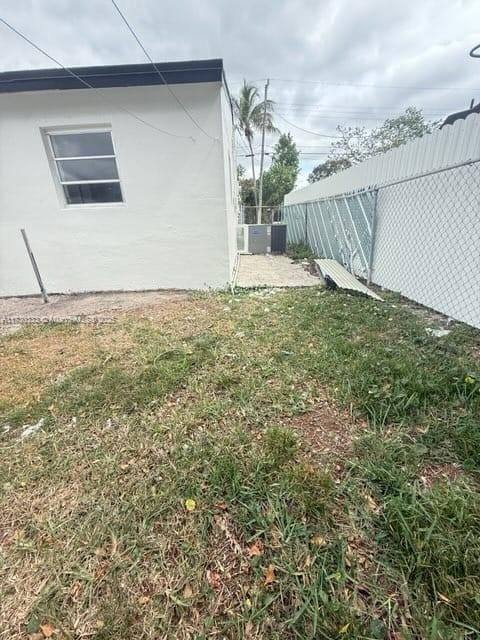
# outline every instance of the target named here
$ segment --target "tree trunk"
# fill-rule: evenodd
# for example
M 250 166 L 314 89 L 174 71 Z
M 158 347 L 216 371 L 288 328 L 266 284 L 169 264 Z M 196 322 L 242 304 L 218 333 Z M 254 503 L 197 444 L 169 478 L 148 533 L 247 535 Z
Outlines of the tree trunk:
M 258 203 L 257 198 L 256 182 L 255 169 L 255 161 L 254 157 L 253 150 L 250 138 L 247 137 L 249 147 L 251 156 L 252 175 L 253 181 L 253 189 L 255 206 L 257 213 L 257 223 L 259 223 Z M 261 218 L 261 213 L 260 216 Z

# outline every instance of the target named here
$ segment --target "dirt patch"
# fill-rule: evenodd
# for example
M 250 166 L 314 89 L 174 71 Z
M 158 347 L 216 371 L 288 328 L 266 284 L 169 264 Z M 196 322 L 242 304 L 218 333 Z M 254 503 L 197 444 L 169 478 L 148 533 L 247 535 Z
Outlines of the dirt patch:
M 48 304 L 43 303 L 40 297 L 35 296 L 0 299 L 0 319 L 8 319 L 10 322 L 18 317 L 20 325 L 22 318 L 62 319 L 75 318 L 79 316 L 93 316 L 104 315 L 108 317 L 115 317 L 121 313 L 150 305 L 160 305 L 177 300 L 185 300 L 191 296 L 187 292 L 165 291 L 150 291 L 146 292 L 122 292 L 61 295 L 51 296 Z
M 354 421 L 348 411 L 339 409 L 330 401 L 324 398 L 317 401 L 312 410 L 287 422 L 286 425 L 296 432 L 299 437 L 302 451 L 307 457 L 320 462 L 329 466 L 335 466 L 336 472 L 341 472 L 345 459 L 352 456 L 352 444 L 355 439 L 362 435 L 366 427 L 366 423 L 361 421 Z
M 463 475 L 462 470 L 459 464 L 451 463 L 449 464 L 445 464 L 429 465 L 421 469 L 419 476 L 421 481 L 426 488 L 431 488 L 434 484 L 455 482 Z

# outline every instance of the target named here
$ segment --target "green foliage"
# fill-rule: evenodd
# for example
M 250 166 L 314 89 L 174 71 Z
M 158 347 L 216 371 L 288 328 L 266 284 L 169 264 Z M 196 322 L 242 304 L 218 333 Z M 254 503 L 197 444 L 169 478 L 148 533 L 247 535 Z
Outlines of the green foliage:
M 269 170 L 265 172 L 263 182 L 263 201 L 266 206 L 277 206 L 283 203 L 284 196 L 291 191 L 292 191 L 295 185 L 296 177 L 294 171 L 290 167 L 283 165 L 277 165 L 273 164 Z
M 292 431 L 288 430 L 288 429 L 276 427 L 268 430 L 266 434 L 266 446 L 267 454 L 274 468 L 280 468 L 288 462 L 293 462 L 297 448 L 297 439 Z
M 270 169 L 264 173 L 263 184 L 263 203 L 267 206 L 276 206 L 282 204 L 285 195 L 293 190 L 300 170 L 299 159 L 299 153 L 290 133 L 280 135 L 274 148 L 272 159 L 272 163 Z
M 422 110 L 414 107 L 408 107 L 403 114 L 395 118 L 386 119 L 380 127 L 372 129 L 368 129 L 364 127 L 336 126 L 341 138 L 331 143 L 331 157 L 315 167 L 309 176 L 308 181 L 312 183 L 349 167 L 353 164 L 359 163 L 373 156 L 404 144 L 409 141 L 432 132 L 438 122 L 425 120 Z
M 405 485 L 402 492 L 386 501 L 381 525 L 384 529 L 389 552 L 396 558 L 407 580 L 418 593 L 427 599 L 447 601 L 461 622 L 480 628 L 480 594 L 478 588 L 478 577 L 480 573 L 480 547 L 478 535 L 480 528 L 480 495 L 453 484 L 444 486 L 440 485 L 426 491 Z
M 302 242 L 300 243 L 289 243 L 287 247 L 287 256 L 293 260 L 297 260 L 310 259 L 315 257 L 315 255 L 308 244 Z
M 345 158 L 331 158 L 316 166 L 308 176 L 308 182 L 313 183 L 350 167 L 351 163 L 349 159 Z
M 290 133 L 282 133 L 274 147 L 272 157 L 272 166 L 282 166 L 290 168 L 294 174 L 296 179 L 298 175 L 300 167 L 299 162 L 299 153 L 292 136 Z
M 273 122 L 274 101 L 270 100 L 265 101 L 261 100 L 258 88 L 244 80 L 238 97 L 233 99 L 234 116 L 236 121 L 236 126 L 239 132 L 244 135 L 247 141 L 251 155 L 252 187 L 256 185 L 255 164 L 252 144 L 255 132 L 261 130 L 265 124 L 265 130 L 270 133 L 275 133 L 277 130 Z M 257 194 L 256 189 L 253 189 L 253 194 L 254 204 L 257 205 Z
M 337 130 L 342 138 L 332 143 L 332 152 L 335 157 L 350 161 L 352 164 L 360 162 L 372 156 L 402 145 L 415 138 L 431 133 L 437 123 L 426 121 L 423 115 L 422 110 L 414 107 L 408 107 L 403 114 L 395 118 L 387 119 L 380 127 L 369 130 L 364 127 L 352 127 L 338 126 Z
M 254 207 L 256 200 L 256 192 L 254 187 L 254 183 L 253 178 L 241 177 L 238 182 L 239 182 L 240 192 L 240 199 L 242 204 L 249 207 Z
M 261 99 L 258 88 L 244 80 L 244 81 L 237 98 L 233 98 L 234 113 L 236 120 L 236 125 L 250 144 L 253 139 L 255 131 L 259 131 L 263 128 L 264 118 L 264 109 L 266 104 L 265 125 L 265 130 L 269 133 L 275 133 L 277 130 L 273 123 L 273 116 L 274 102 L 270 100 L 265 101 Z

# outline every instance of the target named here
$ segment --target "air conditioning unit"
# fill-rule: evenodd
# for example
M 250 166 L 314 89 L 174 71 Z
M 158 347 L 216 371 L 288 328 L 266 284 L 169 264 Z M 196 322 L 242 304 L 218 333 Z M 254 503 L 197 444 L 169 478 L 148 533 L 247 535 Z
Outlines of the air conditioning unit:
M 284 253 L 286 249 L 286 225 L 281 223 L 275 223 L 273 224 L 243 224 L 237 226 L 237 249 L 239 253 L 248 254 L 257 254 Z

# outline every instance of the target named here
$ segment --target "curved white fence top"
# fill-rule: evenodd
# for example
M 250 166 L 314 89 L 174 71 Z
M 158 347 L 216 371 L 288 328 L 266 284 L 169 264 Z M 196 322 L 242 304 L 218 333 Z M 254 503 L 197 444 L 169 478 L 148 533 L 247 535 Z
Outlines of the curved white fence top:
M 453 125 L 448 125 L 422 137 L 382 154 L 375 156 L 339 173 L 287 194 L 284 199 L 284 205 L 294 204 L 382 185 L 393 181 L 411 177 L 480 158 L 480 114 L 473 113 L 464 119 L 457 120 Z

